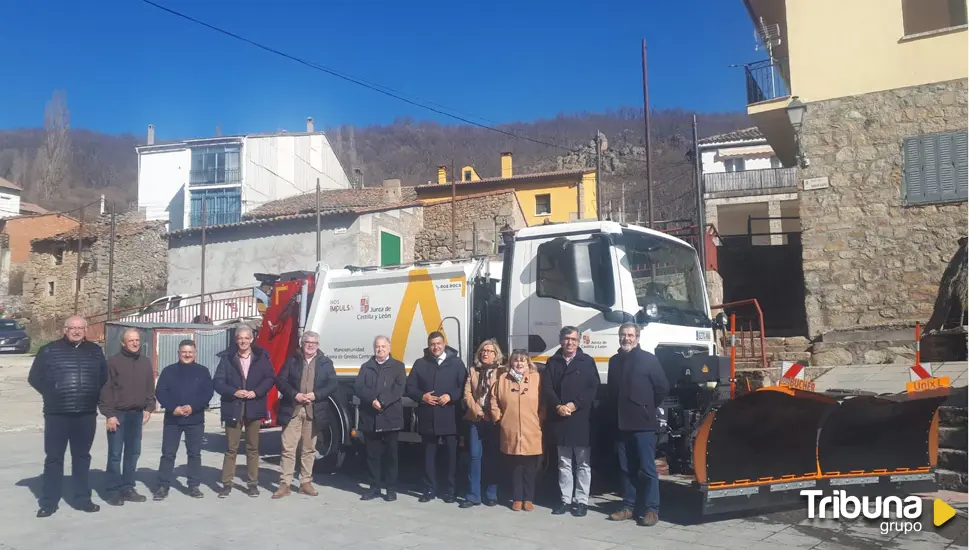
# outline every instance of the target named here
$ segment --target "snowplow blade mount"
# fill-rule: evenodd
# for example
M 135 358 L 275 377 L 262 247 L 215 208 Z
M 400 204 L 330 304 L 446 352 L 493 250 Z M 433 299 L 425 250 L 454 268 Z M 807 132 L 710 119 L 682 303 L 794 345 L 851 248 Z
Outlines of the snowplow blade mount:
M 694 466 L 697 481 L 711 486 L 755 483 L 810 477 L 817 475 L 816 446 L 818 430 L 829 412 L 838 408 L 838 401 L 821 394 L 786 389 L 776 390 L 766 389 L 747 394 L 728 402 L 706 417 L 699 430 L 694 449 Z
M 938 430 L 937 410 L 947 397 L 949 390 L 941 390 L 884 396 L 858 396 L 845 400 L 826 417 L 819 434 L 818 445 L 819 472 L 825 477 L 849 474 L 874 473 L 889 473 L 926 470 L 936 465 Z

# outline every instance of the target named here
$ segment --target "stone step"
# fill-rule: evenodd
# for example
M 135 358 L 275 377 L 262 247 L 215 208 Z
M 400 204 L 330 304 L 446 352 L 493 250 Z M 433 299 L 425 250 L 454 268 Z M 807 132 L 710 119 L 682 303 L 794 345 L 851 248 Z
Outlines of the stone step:
M 939 427 L 939 447 L 947 449 L 967 451 L 968 445 L 968 431 L 966 426 L 961 427 Z
M 940 448 L 938 454 L 938 468 L 965 473 L 967 472 L 967 451 Z
M 800 362 L 807 366 L 808 362 L 810 362 L 812 356 L 810 352 L 802 351 L 787 351 L 768 355 L 769 360 L 773 362 L 789 361 L 790 362 Z
M 948 490 L 966 493 L 968 492 L 968 474 L 965 472 L 959 472 L 943 469 L 936 470 L 939 488 L 943 490 Z

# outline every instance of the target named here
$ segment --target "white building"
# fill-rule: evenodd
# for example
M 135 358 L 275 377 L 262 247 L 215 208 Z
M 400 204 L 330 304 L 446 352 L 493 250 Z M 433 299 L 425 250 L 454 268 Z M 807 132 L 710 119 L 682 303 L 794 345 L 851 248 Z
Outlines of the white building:
M 17 184 L 0 177 L 0 218 L 8 218 L 21 215 L 21 196 L 22 188 Z
M 789 234 L 800 232 L 795 168 L 784 168 L 772 148 L 756 126 L 699 140 L 704 184 L 705 211 L 708 224 L 712 224 L 722 239 L 726 237 L 745 237 L 750 245 L 773 245 L 788 244 Z
M 309 192 L 315 189 L 318 182 L 323 189 L 350 189 L 350 182 L 324 133 L 314 131 L 312 118 L 308 118 L 306 133 L 255 134 L 195 139 L 169 143 L 155 144 L 154 126 L 149 124 L 147 145 L 136 147 L 138 158 L 138 207 L 148 220 L 168 220 L 170 232 L 201 225 L 204 200 L 207 225 L 234 223 L 240 221 L 242 215 L 265 203 Z

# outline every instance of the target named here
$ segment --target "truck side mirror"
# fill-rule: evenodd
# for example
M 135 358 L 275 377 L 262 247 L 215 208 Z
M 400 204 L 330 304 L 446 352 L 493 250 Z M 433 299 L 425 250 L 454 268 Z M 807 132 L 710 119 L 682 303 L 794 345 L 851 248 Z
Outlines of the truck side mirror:
M 719 312 L 715 317 L 713 323 L 713 328 L 723 330 L 727 330 L 728 318 L 724 312 Z

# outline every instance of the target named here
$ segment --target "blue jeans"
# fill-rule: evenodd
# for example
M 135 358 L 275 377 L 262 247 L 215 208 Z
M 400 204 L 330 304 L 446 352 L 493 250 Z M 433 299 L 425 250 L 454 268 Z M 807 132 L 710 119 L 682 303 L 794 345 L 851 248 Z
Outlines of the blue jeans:
M 497 426 L 487 421 L 470 423 L 469 438 L 470 460 L 468 477 L 469 481 L 469 488 L 465 498 L 469 501 L 475 503 L 482 503 L 481 490 L 483 469 L 485 474 L 486 488 L 485 498 L 492 501 L 497 500 L 499 461 L 499 453 L 498 430 Z
M 641 431 L 639 432 L 620 432 L 617 448 L 620 469 L 622 473 L 623 493 L 623 508 L 633 511 L 634 517 L 642 517 L 648 512 L 659 512 L 660 499 L 659 482 L 655 461 L 656 433 L 652 431 Z
M 200 485 L 202 469 L 201 458 L 201 451 L 205 427 L 203 423 L 189 425 L 165 424 L 163 428 L 163 435 L 161 448 L 162 454 L 158 471 L 158 482 L 159 488 L 167 489 L 172 485 L 175 459 L 184 433 L 187 458 L 187 487 L 191 489 Z
M 120 411 L 116 416 L 119 422 L 118 428 L 113 432 L 107 431 L 108 453 L 106 472 L 108 478 L 106 488 L 108 492 L 119 493 L 134 489 L 135 485 L 135 474 L 141 451 L 143 416 L 143 411 Z

